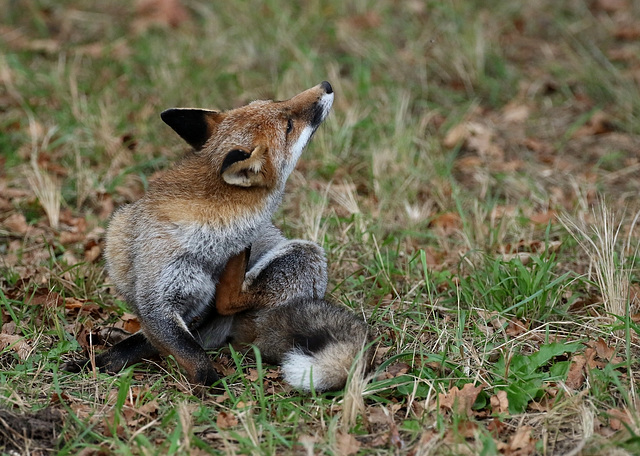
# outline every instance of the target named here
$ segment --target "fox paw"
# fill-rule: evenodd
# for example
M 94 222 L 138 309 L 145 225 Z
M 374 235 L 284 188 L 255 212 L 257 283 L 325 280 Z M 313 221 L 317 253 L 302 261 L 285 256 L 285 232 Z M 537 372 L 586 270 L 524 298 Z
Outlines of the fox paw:
M 85 358 L 78 360 L 71 360 L 66 362 L 60 366 L 60 370 L 67 372 L 74 373 L 78 373 L 83 371 L 87 369 L 90 365 L 90 360 Z

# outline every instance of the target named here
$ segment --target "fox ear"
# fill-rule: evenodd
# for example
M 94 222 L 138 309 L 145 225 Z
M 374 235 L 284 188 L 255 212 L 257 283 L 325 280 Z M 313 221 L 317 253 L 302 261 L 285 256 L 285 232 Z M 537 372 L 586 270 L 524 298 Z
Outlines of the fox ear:
M 221 174 L 225 182 L 231 185 L 243 187 L 266 187 L 270 185 L 266 168 L 266 156 L 267 147 L 263 145 L 258 146 L 250 153 L 241 149 L 235 149 L 226 154 L 221 167 Z
M 174 108 L 166 110 L 161 113 L 162 120 L 172 128 L 181 137 L 196 150 L 200 150 L 212 134 L 214 126 L 218 121 L 219 112 L 201 109 L 181 108 Z

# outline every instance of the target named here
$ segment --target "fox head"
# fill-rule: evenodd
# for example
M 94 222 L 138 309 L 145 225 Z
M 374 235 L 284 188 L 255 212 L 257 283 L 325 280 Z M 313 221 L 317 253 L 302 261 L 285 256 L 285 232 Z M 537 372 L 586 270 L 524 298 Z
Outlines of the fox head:
M 170 109 L 161 113 L 161 118 L 202 156 L 206 156 L 214 169 L 227 185 L 243 187 L 259 187 L 269 189 L 283 187 L 305 147 L 316 130 L 329 113 L 334 97 L 332 86 L 326 81 L 285 101 L 256 101 L 239 108 L 222 112 L 201 109 L 181 108 Z

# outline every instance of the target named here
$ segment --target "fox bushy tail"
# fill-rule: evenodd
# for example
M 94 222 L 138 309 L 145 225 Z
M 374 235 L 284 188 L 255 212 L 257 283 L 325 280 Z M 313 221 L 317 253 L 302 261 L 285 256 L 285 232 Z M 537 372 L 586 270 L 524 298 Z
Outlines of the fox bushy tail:
M 366 323 L 349 310 L 320 299 L 297 299 L 256 314 L 254 322 L 257 336 L 253 343 L 260 349 L 264 361 L 281 365 L 285 380 L 294 387 L 307 391 L 314 389 L 318 391 L 338 390 L 344 387 L 354 362 L 362 358 L 367 371 L 371 364 L 372 350 L 368 347 L 370 340 Z

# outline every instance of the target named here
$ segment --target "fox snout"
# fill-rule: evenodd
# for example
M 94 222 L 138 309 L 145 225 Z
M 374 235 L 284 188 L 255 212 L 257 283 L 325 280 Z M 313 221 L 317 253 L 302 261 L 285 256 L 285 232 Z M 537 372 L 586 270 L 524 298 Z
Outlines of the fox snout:
M 330 83 L 326 81 L 324 81 L 317 86 L 324 93 L 322 93 L 315 109 L 315 114 L 311 124 L 315 126 L 316 129 L 326 118 L 328 115 L 332 105 L 334 97 L 333 89 Z

